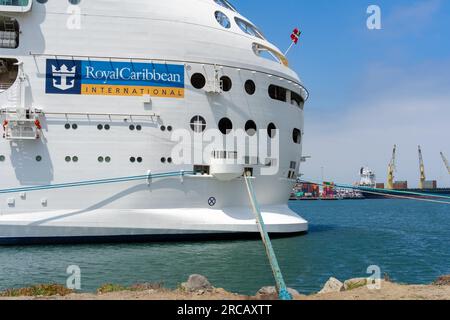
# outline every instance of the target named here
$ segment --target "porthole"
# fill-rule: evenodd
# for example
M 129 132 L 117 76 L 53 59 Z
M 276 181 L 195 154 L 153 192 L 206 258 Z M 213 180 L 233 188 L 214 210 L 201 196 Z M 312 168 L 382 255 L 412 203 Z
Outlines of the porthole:
M 5 156 L 4 155 L 0 155 L 0 162 L 4 162 L 5 160 Z
M 164 131 L 162 132 L 166 131 L 166 127 L 165 126 L 161 126 L 160 130 L 161 128 L 161 131 Z
M 236 23 L 243 32 L 249 35 L 262 39 L 264 39 L 264 37 L 260 31 L 253 25 L 248 22 L 237 17 L 235 17 L 235 21 Z
M 162 157 L 161 160 L 162 163 L 166 163 L 166 158 Z
M 103 130 L 103 125 L 99 124 L 97 127 L 98 130 Z
M 291 104 L 300 108 L 303 109 L 305 101 L 304 100 L 302 96 L 297 93 L 292 91 L 291 94 Z
M 135 126 L 134 125 L 130 125 L 129 128 L 132 132 L 133 131 L 135 130 Z
M 105 161 L 106 163 L 110 163 L 111 161 L 111 157 L 107 156 L 106 158 L 105 156 Z
M 71 162 L 71 157 L 70 156 L 66 156 L 65 159 L 66 162 Z
M 80 0 L 69 0 L 69 3 L 72 5 L 77 5 L 82 1 Z
M 138 163 L 142 163 L 143 162 L 143 158 L 141 157 L 137 157 L 137 161 Z
M 245 125 L 245 129 L 246 133 L 250 136 L 254 136 L 257 132 L 257 126 L 255 122 L 253 120 L 249 120 Z
M 173 127 L 172 126 L 168 126 L 167 129 L 167 131 L 171 132 L 173 129 Z
M 191 83 L 193 87 L 197 89 L 201 89 L 205 87 L 206 83 L 206 79 L 204 75 L 200 73 L 196 73 L 192 75 L 191 79 Z
M 110 130 L 110 125 L 108 124 L 107 123 L 104 127 L 105 130 Z
M 269 95 L 272 99 L 277 100 L 284 102 L 288 101 L 287 100 L 287 92 L 288 90 L 282 87 L 281 87 L 274 85 L 270 85 L 268 90 L 269 94 Z
M 173 159 L 169 157 L 167 160 L 167 162 L 171 164 L 173 161 Z
M 79 159 L 77 156 L 73 156 L 72 159 L 72 161 L 76 163 L 77 161 L 78 163 Z
M 227 92 L 231 90 L 232 88 L 232 80 L 227 76 L 222 76 L 220 79 L 221 87 L 224 92 Z
M 77 130 L 78 129 L 78 125 L 76 124 L 72 124 L 72 128 L 73 130 Z
M 299 144 L 301 143 L 301 131 L 299 129 L 295 128 L 293 131 L 293 139 L 294 143 Z
M 98 162 L 103 163 L 104 162 L 104 158 L 101 156 L 99 157 L 98 158 Z
M 247 93 L 247 94 L 251 95 L 255 94 L 256 90 L 256 86 L 254 81 L 252 80 L 247 80 L 245 83 L 245 90 Z
M 274 125 L 276 124 L 271 123 L 268 125 L 267 132 L 269 137 L 271 138 L 275 138 L 277 129 L 278 128 Z
M 135 163 L 136 162 L 136 158 L 134 157 L 130 157 L 130 161 L 131 163 Z
M 39 156 L 35 156 L 37 157 L 35 158 L 37 162 L 41 162 L 42 160 L 42 156 L 38 155 Z
M 136 128 L 137 131 L 141 131 L 142 130 L 142 126 L 141 125 L 137 125 Z
M 216 11 L 215 13 L 215 17 L 218 23 L 223 27 L 227 29 L 228 29 L 231 27 L 231 23 L 229 19 L 225 14 L 220 11 Z
M 66 124 L 65 125 L 65 129 L 69 130 L 71 127 L 72 126 L 68 123 Z
M 230 119 L 226 118 L 222 118 L 219 122 L 218 126 L 221 133 L 225 135 L 230 133 L 232 131 L 233 127 L 232 121 Z
M 201 116 L 196 116 L 191 119 L 190 126 L 192 130 L 193 131 L 197 133 L 201 133 L 205 131 L 206 129 L 206 120 Z

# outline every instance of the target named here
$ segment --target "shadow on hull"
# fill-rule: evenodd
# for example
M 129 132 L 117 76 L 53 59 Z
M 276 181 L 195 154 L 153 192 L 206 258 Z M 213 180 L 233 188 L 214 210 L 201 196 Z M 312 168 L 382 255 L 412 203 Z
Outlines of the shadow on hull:
M 124 236 L 105 236 L 61 237 L 56 237 L 34 238 L 30 237 L 24 238 L 6 238 L 0 239 L 0 246 L 18 246 L 41 245 L 63 245 L 86 244 L 112 244 L 155 243 L 198 242 L 238 241 L 241 240 L 261 240 L 259 233 L 218 233 L 216 234 L 196 234 L 174 235 L 142 235 L 132 236 L 128 235 Z M 306 235 L 308 231 L 295 233 L 276 233 L 270 234 L 271 239 L 291 238 Z

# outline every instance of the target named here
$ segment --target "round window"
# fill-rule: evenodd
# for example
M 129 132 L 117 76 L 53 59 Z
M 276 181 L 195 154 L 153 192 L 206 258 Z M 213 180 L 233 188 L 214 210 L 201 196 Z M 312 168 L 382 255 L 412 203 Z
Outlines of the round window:
M 230 91 L 232 88 L 232 81 L 229 77 L 225 76 L 222 76 L 220 79 L 221 86 L 223 91 L 226 92 Z
M 257 131 L 257 127 L 256 123 L 253 120 L 249 120 L 245 125 L 245 129 L 246 133 L 250 136 L 254 136 L 255 135 Z
M 227 29 L 228 29 L 231 27 L 231 23 L 229 19 L 225 14 L 220 11 L 216 11 L 215 13 L 215 17 L 218 23 L 223 27 Z
M 200 73 L 196 73 L 192 75 L 191 79 L 191 83 L 193 87 L 197 89 L 201 89 L 205 87 L 206 83 L 206 79 L 204 75 Z
M 232 121 L 230 119 L 226 118 L 222 118 L 219 122 L 218 126 L 221 133 L 225 135 L 230 133 L 232 131 L 233 127 Z
M 247 93 L 247 94 L 251 95 L 255 94 L 256 90 L 256 86 L 254 81 L 252 80 L 247 80 L 245 83 L 245 90 Z
M 206 129 L 206 120 L 201 116 L 196 116 L 191 119 L 190 126 L 192 130 L 193 131 L 197 133 L 201 133 L 205 131 Z
M 301 143 L 301 131 L 299 129 L 295 128 L 293 131 L 293 139 L 294 143 L 299 144 Z
M 271 123 L 268 125 L 267 132 L 269 137 L 271 138 L 275 138 L 277 130 L 277 126 L 276 128 L 275 124 Z

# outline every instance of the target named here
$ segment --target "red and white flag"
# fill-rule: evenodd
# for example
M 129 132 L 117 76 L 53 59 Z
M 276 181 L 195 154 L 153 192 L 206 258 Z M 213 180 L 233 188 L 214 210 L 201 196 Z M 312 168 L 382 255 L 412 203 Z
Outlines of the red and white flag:
M 291 35 L 291 39 L 295 45 L 296 44 L 297 44 L 299 40 L 300 34 L 301 36 L 301 31 L 297 28 L 296 27 L 293 31 L 293 33 Z

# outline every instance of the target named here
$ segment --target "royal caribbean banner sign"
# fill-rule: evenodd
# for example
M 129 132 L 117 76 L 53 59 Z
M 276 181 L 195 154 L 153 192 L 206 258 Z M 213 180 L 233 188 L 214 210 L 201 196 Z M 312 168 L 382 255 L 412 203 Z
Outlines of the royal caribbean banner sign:
M 85 60 L 69 60 L 47 59 L 46 72 L 46 94 L 55 94 L 91 95 L 114 96 L 142 96 L 147 95 L 156 97 L 175 98 L 184 98 L 184 65 L 125 62 L 99 61 Z

